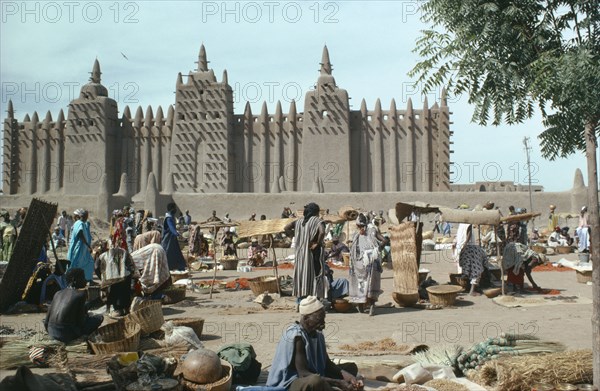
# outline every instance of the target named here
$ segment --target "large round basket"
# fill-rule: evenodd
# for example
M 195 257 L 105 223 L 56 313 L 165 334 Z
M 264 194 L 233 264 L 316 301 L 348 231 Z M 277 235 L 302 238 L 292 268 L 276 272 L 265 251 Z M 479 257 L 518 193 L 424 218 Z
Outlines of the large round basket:
M 126 316 L 126 320 L 140 325 L 142 333 L 143 335 L 149 334 L 160 329 L 164 321 L 161 301 L 157 300 L 150 300 L 144 302 L 133 312 Z
M 462 274 L 460 273 L 450 273 L 449 275 L 450 283 L 451 285 L 458 286 L 462 287 L 463 290 L 466 290 L 469 283 L 468 279 L 464 278 Z
M 265 292 L 274 293 L 278 293 L 278 282 L 276 278 L 271 276 L 262 276 L 257 278 L 249 279 L 248 281 L 251 291 L 252 289 L 253 294 L 257 296 Z
M 556 253 L 559 254 L 568 254 L 572 252 L 572 247 L 568 246 L 556 246 L 558 247 L 554 247 Z
M 173 285 L 163 291 L 163 294 L 168 297 L 169 297 L 169 304 L 171 304 L 179 302 L 185 299 L 186 295 L 186 286 L 184 285 Z
M 531 246 L 531 249 L 535 252 L 541 254 L 546 254 L 546 247 L 542 245 L 536 244 L 535 244 Z
M 332 305 L 336 312 L 342 313 L 346 313 L 350 311 L 353 307 L 351 303 L 350 303 L 345 299 L 335 299 Z
M 141 328 L 138 324 L 120 320 L 120 321 L 108 324 L 99 328 L 89 336 L 89 342 L 93 352 L 96 354 L 110 354 L 118 352 L 134 352 L 138 350 L 140 340 Z
M 183 387 L 183 391 L 229 391 L 231 387 L 232 383 L 232 368 L 231 364 L 224 360 L 221 360 L 222 370 L 223 375 L 221 379 L 213 383 L 205 384 L 200 384 L 192 382 L 187 380 L 181 374 L 181 383 Z
M 431 304 L 444 306 L 450 306 L 454 305 L 456 298 L 457 294 L 463 291 L 463 289 L 461 286 L 451 285 L 438 285 L 426 288 L 429 295 L 429 299 Z
M 394 300 L 399 306 L 404 307 L 409 307 L 413 306 L 417 303 L 419 299 L 419 295 L 418 292 L 410 293 L 402 293 L 394 292 L 393 291 L 392 296 Z
M 583 283 L 585 284 L 592 281 L 592 272 L 591 270 L 587 271 L 582 271 L 576 270 L 576 275 L 578 284 L 579 283 Z
M 239 259 L 224 259 L 220 260 L 220 262 L 223 267 L 223 270 L 237 270 L 238 260 Z
M 176 318 L 167 320 L 172 322 L 174 326 L 184 326 L 192 328 L 196 334 L 198 338 L 201 338 L 203 327 L 205 320 L 202 318 Z

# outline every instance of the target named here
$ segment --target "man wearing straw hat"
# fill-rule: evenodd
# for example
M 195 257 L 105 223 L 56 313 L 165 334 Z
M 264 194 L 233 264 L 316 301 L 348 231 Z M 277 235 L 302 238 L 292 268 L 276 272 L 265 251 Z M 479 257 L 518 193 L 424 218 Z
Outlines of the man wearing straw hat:
M 327 355 L 325 338 L 322 332 L 325 328 L 325 321 L 326 313 L 323 305 L 316 296 L 308 296 L 300 302 L 299 309 L 301 316 L 299 321 L 287 328 L 280 340 L 277 347 L 267 381 L 267 386 L 293 391 L 323 390 L 328 391 L 335 387 L 339 388 L 345 391 L 357 391 L 363 388 L 362 380 L 355 378 L 358 371 L 356 364 L 350 363 L 335 365 Z

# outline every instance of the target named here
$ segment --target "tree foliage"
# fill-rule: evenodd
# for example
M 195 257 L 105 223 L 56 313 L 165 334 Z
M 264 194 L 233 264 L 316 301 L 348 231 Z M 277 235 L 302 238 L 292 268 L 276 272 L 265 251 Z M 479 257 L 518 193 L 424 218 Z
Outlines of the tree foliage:
M 550 159 L 566 156 L 578 150 L 585 150 L 584 127 L 591 124 L 600 133 L 600 0 L 429 0 L 423 6 L 423 20 L 433 27 L 422 32 L 415 49 L 422 59 L 409 73 L 417 77 L 417 83 L 423 83 L 427 92 L 440 85 L 446 85 L 450 94 L 468 94 L 470 104 L 474 105 L 473 121 L 483 125 L 516 124 L 532 117 L 537 106 L 541 109 L 545 129 L 540 135 L 543 156 Z

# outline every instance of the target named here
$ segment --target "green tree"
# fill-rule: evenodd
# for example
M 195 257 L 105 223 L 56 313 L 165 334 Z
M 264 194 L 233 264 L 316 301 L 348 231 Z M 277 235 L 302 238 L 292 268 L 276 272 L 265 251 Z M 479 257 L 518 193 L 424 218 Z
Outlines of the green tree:
M 409 74 L 425 86 L 426 93 L 440 86 L 446 86 L 450 95 L 466 94 L 471 104 L 475 107 L 472 120 L 483 125 L 517 124 L 532 117 L 537 106 L 541 111 L 545 130 L 539 135 L 543 157 L 552 160 L 565 157 L 582 150 L 587 156 L 589 218 L 591 229 L 593 273 L 593 314 L 592 318 L 594 361 L 594 384 L 600 386 L 600 224 L 598 210 L 597 139 L 600 132 L 600 0 L 429 0 L 422 4 L 423 19 L 431 28 L 422 32 L 414 50 L 422 58 Z

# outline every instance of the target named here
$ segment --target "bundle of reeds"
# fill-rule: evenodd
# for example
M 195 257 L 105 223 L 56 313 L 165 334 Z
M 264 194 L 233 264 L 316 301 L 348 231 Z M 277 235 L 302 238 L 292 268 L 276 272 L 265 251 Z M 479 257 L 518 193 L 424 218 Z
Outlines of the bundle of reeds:
M 424 351 L 413 354 L 413 358 L 415 361 L 424 365 L 439 365 L 456 367 L 458 357 L 464 351 L 463 347 L 454 344 L 448 345 L 441 344 L 443 345 L 436 345 Z
M 492 360 L 514 356 L 548 353 L 563 352 L 567 348 L 562 344 L 557 342 L 545 341 L 540 340 L 536 337 L 529 335 L 525 335 L 504 333 L 498 338 L 489 338 L 485 341 L 472 346 L 470 349 L 458 356 L 457 361 L 458 369 L 464 372 L 473 369 L 479 370 L 487 362 Z
M 592 350 L 577 350 L 555 353 L 505 358 L 491 361 L 487 363 L 471 379 L 484 386 L 494 386 L 497 390 L 514 391 L 527 391 L 531 389 L 531 384 L 538 383 L 547 383 L 551 384 L 566 383 L 574 384 L 583 383 L 591 383 L 593 378 Z
M 344 206 L 339 209 L 338 213 L 340 217 L 347 221 L 355 220 L 358 216 L 359 212 L 354 208 L 351 206 Z
M 48 365 L 54 367 L 66 353 L 64 344 L 58 341 L 52 340 L 48 338 L 40 338 L 40 335 L 36 335 L 31 338 L 27 339 L 10 340 L 6 341 L 0 341 L 0 369 L 14 369 L 20 366 L 34 366 L 29 357 L 29 352 L 32 347 L 41 347 L 45 349 L 45 356 Z
M 403 294 L 408 294 L 418 292 L 418 276 L 417 249 L 415 223 L 411 222 L 395 225 L 391 225 L 389 228 L 391 243 L 392 260 L 394 272 L 394 291 Z

